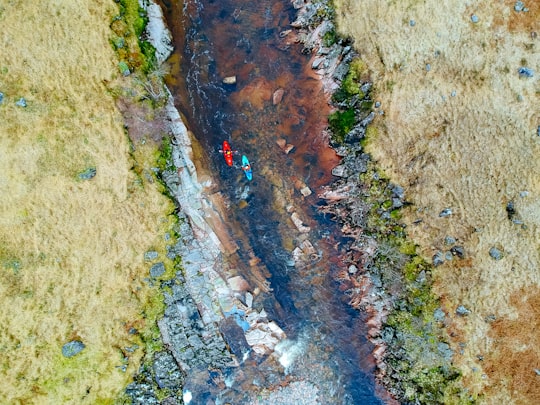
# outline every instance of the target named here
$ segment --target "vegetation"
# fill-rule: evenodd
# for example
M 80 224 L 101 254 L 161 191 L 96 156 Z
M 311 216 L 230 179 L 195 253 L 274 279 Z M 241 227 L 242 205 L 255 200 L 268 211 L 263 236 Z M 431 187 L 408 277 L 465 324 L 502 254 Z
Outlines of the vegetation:
M 460 392 L 460 373 L 451 364 L 443 351 L 447 349 L 445 332 L 434 315 L 441 304 L 432 291 L 432 265 L 417 253 L 415 244 L 409 240 L 403 226 L 399 221 L 398 209 L 393 208 L 389 180 L 378 170 L 374 164 L 370 164 L 368 172 L 361 175 L 360 182 L 366 189 L 364 195 L 370 208 L 364 230 L 367 237 L 374 238 L 377 242 L 377 251 L 367 270 L 374 274 L 378 274 L 383 282 L 383 289 L 389 293 L 393 308 L 385 323 L 387 351 L 386 362 L 388 367 L 386 377 L 396 389 L 404 400 L 428 404 L 449 403 L 472 403 L 468 397 Z

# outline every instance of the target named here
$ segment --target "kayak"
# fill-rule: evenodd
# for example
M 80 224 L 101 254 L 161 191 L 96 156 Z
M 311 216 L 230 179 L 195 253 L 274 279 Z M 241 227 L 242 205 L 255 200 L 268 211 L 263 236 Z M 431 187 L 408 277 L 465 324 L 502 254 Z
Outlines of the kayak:
M 224 140 L 223 143 L 222 151 L 226 162 L 228 166 L 232 166 L 233 164 L 233 153 L 230 145 L 228 141 Z
M 248 180 L 252 181 L 252 171 L 250 163 L 248 159 L 245 155 L 242 155 L 242 169 L 244 172 Z

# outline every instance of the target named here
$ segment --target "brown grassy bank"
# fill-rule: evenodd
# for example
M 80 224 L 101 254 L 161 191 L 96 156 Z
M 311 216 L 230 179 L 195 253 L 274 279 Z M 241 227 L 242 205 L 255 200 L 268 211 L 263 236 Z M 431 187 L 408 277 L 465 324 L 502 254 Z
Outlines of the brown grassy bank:
M 515 1 L 463 2 L 455 0 L 425 1 L 334 0 L 340 32 L 354 38 L 356 47 L 370 68 L 375 85 L 374 99 L 381 102 L 382 115 L 375 122 L 378 134 L 368 145 L 370 153 L 394 180 L 405 188 L 407 199 L 414 204 L 404 213 L 408 234 L 418 243 L 423 254 L 430 259 L 437 251 L 448 252 L 445 237 L 452 236 L 466 251 L 464 259 L 455 257 L 436 268 L 436 289 L 452 322 L 449 330 L 456 355 L 455 360 L 472 395 L 485 403 L 539 403 L 540 391 L 535 371 L 540 365 L 540 356 L 535 348 L 534 327 L 539 325 L 538 314 L 530 311 L 539 296 L 540 155 L 540 137 L 536 134 L 540 121 L 540 56 L 538 35 L 540 31 L 540 2 L 525 1 L 528 12 L 514 11 Z M 517 70 L 523 66 L 533 69 L 536 74 L 531 78 L 520 76 Z M 488 253 L 493 246 L 503 251 L 503 258 L 495 261 Z M 463 305 L 472 312 L 467 316 L 455 316 L 457 305 Z M 452 209 L 452 216 L 438 216 L 446 208 Z M 508 202 L 513 204 L 514 215 L 507 210 Z
M 109 403 L 125 385 L 138 364 L 141 353 L 139 337 L 130 333 L 131 327 L 144 328 L 143 307 L 148 298 L 149 289 L 144 281 L 151 263 L 144 262 L 144 251 L 154 249 L 164 254 L 163 233 L 169 225 L 170 202 L 160 194 L 148 176 L 138 176 L 130 169 L 134 164 L 123 127 L 123 120 L 105 84 L 118 78 L 118 62 L 109 42 L 111 18 L 119 12 L 113 0 L 84 1 L 80 0 L 27 2 L 17 1 L 0 2 L 0 90 L 5 96 L 0 108 L 0 300 L 1 403 L 75 403 Z M 61 346 L 72 339 L 80 339 L 87 347 L 75 357 L 63 358 Z M 138 148 L 139 171 L 149 168 L 155 155 L 153 150 Z M 78 174 L 94 167 L 97 174 L 92 180 L 80 180 Z M 27 100 L 26 108 L 14 104 L 22 97 Z

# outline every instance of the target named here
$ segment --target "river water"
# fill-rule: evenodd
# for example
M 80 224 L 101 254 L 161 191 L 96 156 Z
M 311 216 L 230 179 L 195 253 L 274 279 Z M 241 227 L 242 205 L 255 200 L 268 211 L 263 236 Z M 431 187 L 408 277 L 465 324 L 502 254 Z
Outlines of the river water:
M 338 227 L 317 212 L 317 190 L 332 180 L 331 169 L 340 161 L 322 136 L 329 111 L 327 100 L 309 66 L 309 58 L 286 32 L 297 14 L 289 0 L 187 0 L 183 3 L 163 0 L 162 4 L 175 42 L 175 53 L 171 59 L 172 72 L 168 81 L 178 107 L 202 149 L 197 152 L 199 163 L 208 169 L 227 203 L 228 231 L 238 247 L 231 257 L 241 274 L 250 282 L 253 277 L 253 262 L 261 269 L 272 290 L 261 295 L 265 309 L 287 335 L 290 348 L 283 375 L 272 369 L 262 372 L 262 360 L 243 363 L 245 380 L 265 380 L 261 385 L 299 379 L 309 380 L 319 387 L 320 403 L 345 404 L 382 404 L 380 389 L 373 380 L 374 364 L 371 356 L 372 346 L 366 339 L 365 319 L 348 305 L 343 286 L 335 280 L 337 273 L 347 267 L 340 259 L 339 245 L 343 241 Z M 227 166 L 219 150 L 223 140 L 228 140 L 239 153 L 232 168 Z M 307 260 L 295 265 L 292 251 L 308 240 L 314 247 Z M 253 180 L 248 182 L 239 166 L 240 154 L 246 154 L 252 162 Z M 240 404 L 232 389 L 221 400 Z M 299 229 L 290 218 L 294 212 L 305 228 Z M 223 78 L 236 75 L 236 84 L 223 84 Z M 285 145 L 295 146 L 289 153 L 284 152 Z M 273 100 L 283 90 L 282 99 Z M 305 196 L 307 188 L 314 192 Z M 249 384 L 239 384 L 249 390 Z

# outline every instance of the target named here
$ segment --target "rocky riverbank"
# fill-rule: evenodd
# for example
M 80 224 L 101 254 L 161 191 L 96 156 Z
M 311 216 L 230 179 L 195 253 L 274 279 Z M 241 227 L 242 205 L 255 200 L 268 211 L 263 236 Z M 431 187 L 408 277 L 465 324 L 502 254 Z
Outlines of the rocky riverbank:
M 348 40 L 338 37 L 332 19 L 334 11 L 328 2 L 307 3 L 296 0 L 295 7 L 299 8 L 299 16 L 293 25 L 299 30 L 298 38 L 305 46 L 304 50 L 312 55 L 312 69 L 323 82 L 331 103 L 337 111 L 336 116 L 341 119 L 347 112 L 354 111 L 354 119 L 344 131 L 339 122 L 331 127 L 331 144 L 343 161 L 332 172 L 338 179 L 318 195 L 327 202 L 320 210 L 340 223 L 343 234 L 349 237 L 349 242 L 341 249 L 349 270 L 339 275 L 339 280 L 345 287 L 351 306 L 368 314 L 368 337 L 375 346 L 373 354 L 377 362 L 379 380 L 398 401 L 440 402 L 451 395 L 455 398 L 462 396 L 456 383 L 459 373 L 452 366 L 453 352 L 445 341 L 447 323 L 444 311 L 431 292 L 431 265 L 417 255 L 415 246 L 408 240 L 405 227 L 400 221 L 400 209 L 408 204 L 403 188 L 389 181 L 363 149 L 363 142 L 376 115 L 385 113 L 370 97 L 372 84 L 368 75 L 360 71 L 354 71 L 353 63 L 362 66 L 360 55 L 356 53 Z M 357 90 L 350 93 L 351 82 L 356 85 Z M 456 249 L 452 254 L 460 255 Z

